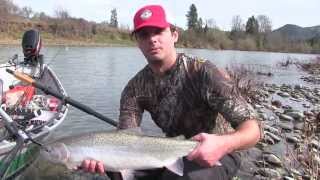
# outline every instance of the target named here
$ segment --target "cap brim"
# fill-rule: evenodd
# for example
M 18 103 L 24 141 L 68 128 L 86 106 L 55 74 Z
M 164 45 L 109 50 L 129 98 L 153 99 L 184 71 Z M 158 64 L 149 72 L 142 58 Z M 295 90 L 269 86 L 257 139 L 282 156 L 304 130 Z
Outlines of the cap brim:
M 155 24 L 153 23 L 143 23 L 141 24 L 135 28 L 132 32 L 133 33 L 134 33 L 140 30 L 145 27 L 152 27 L 164 29 L 168 27 L 170 27 L 170 23 Z

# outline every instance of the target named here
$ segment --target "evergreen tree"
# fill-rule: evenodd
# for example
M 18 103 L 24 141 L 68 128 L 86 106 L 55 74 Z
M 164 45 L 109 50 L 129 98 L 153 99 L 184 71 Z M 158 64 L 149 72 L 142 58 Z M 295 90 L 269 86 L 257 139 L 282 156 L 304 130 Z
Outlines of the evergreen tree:
M 110 25 L 112 27 L 118 28 L 117 12 L 117 10 L 115 8 L 111 10 Z
M 249 18 L 246 24 L 246 33 L 253 35 L 257 35 L 259 31 L 259 24 L 255 17 L 253 16 Z
M 190 9 L 187 14 L 186 16 L 187 18 L 187 23 L 188 29 L 193 29 L 194 31 L 197 27 L 198 23 L 198 18 L 197 9 L 195 5 L 193 4 L 191 4 Z

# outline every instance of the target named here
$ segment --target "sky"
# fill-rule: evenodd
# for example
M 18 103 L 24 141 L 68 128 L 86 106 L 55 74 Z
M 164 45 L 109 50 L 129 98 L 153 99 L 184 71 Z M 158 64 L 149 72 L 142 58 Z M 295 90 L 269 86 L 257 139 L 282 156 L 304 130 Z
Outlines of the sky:
M 170 22 L 185 29 L 187 22 L 186 15 L 189 10 L 191 4 L 195 4 L 198 12 L 198 17 L 200 17 L 204 20 L 213 19 L 216 25 L 223 30 L 231 30 L 232 18 L 239 14 L 244 24 L 250 16 L 265 15 L 270 18 L 272 24 L 272 28 L 276 29 L 286 24 L 293 24 L 304 27 L 320 25 L 320 0 L 161 0 L 134 0 L 130 1 L 120 0 L 13 0 L 14 3 L 20 7 L 26 6 L 31 7 L 33 11 L 40 12 L 44 12 L 53 17 L 55 10 L 61 8 L 68 11 L 68 12 L 72 17 L 83 18 L 90 21 L 100 22 L 105 21 L 110 21 L 110 13 L 113 8 L 116 8 L 118 17 L 119 24 L 123 26 L 132 28 L 132 20 L 135 12 L 142 6 L 150 4 L 159 4 L 163 6 L 170 15 L 174 22 Z

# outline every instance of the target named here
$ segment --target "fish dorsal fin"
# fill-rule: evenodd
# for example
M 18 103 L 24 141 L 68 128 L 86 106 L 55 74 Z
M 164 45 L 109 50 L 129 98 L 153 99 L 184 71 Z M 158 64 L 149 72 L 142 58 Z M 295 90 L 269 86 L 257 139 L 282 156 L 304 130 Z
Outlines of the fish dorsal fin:
M 137 127 L 133 128 L 123 129 L 119 130 L 119 133 L 122 133 L 136 135 L 143 135 L 141 127 Z
M 183 160 L 184 159 L 180 158 L 179 159 L 174 162 L 174 163 L 167 166 L 166 167 L 167 169 L 180 176 L 183 176 L 184 169 L 184 165 Z

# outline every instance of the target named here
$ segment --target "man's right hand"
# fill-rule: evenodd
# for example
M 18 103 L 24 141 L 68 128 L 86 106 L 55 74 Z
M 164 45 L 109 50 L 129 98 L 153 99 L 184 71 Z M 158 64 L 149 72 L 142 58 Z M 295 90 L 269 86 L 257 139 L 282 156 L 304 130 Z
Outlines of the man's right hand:
M 91 160 L 84 160 L 81 165 L 80 168 L 86 172 L 95 173 L 104 174 L 105 172 L 104 166 L 102 162 L 101 161 Z

